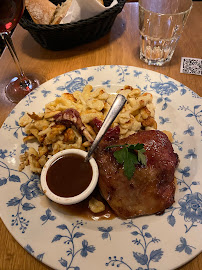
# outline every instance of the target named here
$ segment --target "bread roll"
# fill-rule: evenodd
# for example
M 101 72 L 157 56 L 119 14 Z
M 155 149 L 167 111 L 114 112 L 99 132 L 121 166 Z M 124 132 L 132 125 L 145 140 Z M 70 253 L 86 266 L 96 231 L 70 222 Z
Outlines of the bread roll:
M 49 23 L 53 25 L 54 24 L 59 24 L 61 21 L 65 16 L 67 12 L 71 5 L 72 1 L 73 0 L 67 0 L 60 5 L 58 5 L 56 9 L 53 17 L 51 22 Z M 96 0 L 99 2 L 103 5 L 104 5 L 104 4 L 103 0 Z
M 51 25 L 55 24 L 59 24 L 61 21 L 65 16 L 70 6 L 71 6 L 72 0 L 67 0 L 59 5 L 57 6 L 48 0 L 25 0 L 25 5 L 33 21 L 38 24 L 47 24 L 47 25 L 51 24 Z M 103 5 L 105 5 L 104 4 L 103 0 L 96 0 Z
M 102 0 L 96 0 L 99 2 L 103 5 L 104 5 L 104 1 Z
M 59 24 L 61 21 L 65 16 L 70 6 L 71 6 L 72 0 L 67 0 L 60 5 L 58 5 L 56 9 L 53 17 L 50 23 L 51 24 Z
M 33 21 L 38 24 L 50 24 L 54 15 L 56 9 L 56 5 L 55 5 L 51 2 L 48 0 L 25 0 L 25 5 Z

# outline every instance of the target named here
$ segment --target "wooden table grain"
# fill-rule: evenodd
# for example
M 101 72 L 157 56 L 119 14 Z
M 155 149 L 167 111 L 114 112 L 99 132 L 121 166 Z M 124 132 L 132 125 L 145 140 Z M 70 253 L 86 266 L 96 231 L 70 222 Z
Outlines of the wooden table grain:
M 181 57 L 189 57 L 202 58 L 202 22 L 201 18 L 202 10 L 202 2 L 194 2 L 194 6 L 177 47 L 171 62 L 163 67 L 148 66 L 139 59 L 139 45 L 138 22 L 138 3 L 126 3 L 122 12 L 118 16 L 109 34 L 102 38 L 94 42 L 63 51 L 50 51 L 43 48 L 37 43 L 33 39 L 27 31 L 18 26 L 14 32 L 13 39 L 19 57 L 24 70 L 28 73 L 33 73 L 40 74 L 47 80 L 48 80 L 60 74 L 76 69 L 98 65 L 127 65 L 140 67 L 159 72 L 179 81 L 197 93 L 202 97 L 202 76 L 181 74 L 180 67 Z M 6 228 L 0 219 L 0 270 L 46 270 L 51 269 L 38 261 L 24 250 L 11 235 Z M 15 67 L 7 48 L 0 59 L 0 127 L 6 118 L 15 105 L 9 102 L 6 98 L 4 92 L 4 87 L 11 77 L 17 73 Z M 198 270 L 202 269 L 202 253 L 186 265 L 182 266 L 179 270 Z

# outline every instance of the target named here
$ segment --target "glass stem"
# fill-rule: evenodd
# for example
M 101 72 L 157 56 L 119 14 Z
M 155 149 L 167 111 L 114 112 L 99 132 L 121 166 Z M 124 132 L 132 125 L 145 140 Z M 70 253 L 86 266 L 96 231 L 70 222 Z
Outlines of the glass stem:
M 29 87 L 29 81 L 26 77 L 23 70 L 22 69 L 20 65 L 19 59 L 15 50 L 10 34 L 7 32 L 5 32 L 1 34 L 2 38 L 7 46 L 10 52 L 16 66 L 19 76 L 21 83 L 22 86 Z

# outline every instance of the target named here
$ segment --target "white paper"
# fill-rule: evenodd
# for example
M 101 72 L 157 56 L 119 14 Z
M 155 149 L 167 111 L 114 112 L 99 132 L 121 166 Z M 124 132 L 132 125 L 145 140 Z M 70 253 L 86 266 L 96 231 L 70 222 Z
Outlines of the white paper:
M 114 0 L 110 6 L 108 7 L 103 6 L 103 5 L 96 0 L 73 0 L 71 5 L 65 17 L 61 20 L 60 24 L 76 22 L 80 20 L 87 19 L 97 15 L 108 9 L 112 7 L 118 3 L 117 0 Z

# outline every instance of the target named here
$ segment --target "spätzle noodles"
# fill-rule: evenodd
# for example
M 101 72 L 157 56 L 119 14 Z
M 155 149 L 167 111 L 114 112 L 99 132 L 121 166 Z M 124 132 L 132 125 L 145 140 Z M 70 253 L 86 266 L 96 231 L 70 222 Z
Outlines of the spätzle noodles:
M 82 92 L 76 91 L 72 94 L 68 93 L 64 93 L 59 97 L 45 105 L 45 112 L 37 114 L 34 111 L 32 114 L 26 113 L 19 119 L 19 126 L 24 127 L 24 131 L 28 135 L 23 138 L 24 143 L 32 144 L 33 141 L 37 141 L 38 145 L 38 149 L 36 150 L 31 146 L 28 151 L 20 157 L 20 162 L 19 171 L 23 170 L 29 164 L 32 172 L 37 173 L 41 173 L 41 171 L 48 158 L 60 151 L 71 148 L 75 148 L 88 151 L 90 144 L 80 133 L 74 125 L 67 127 L 62 124 L 56 124 L 54 117 L 55 115 L 64 110 L 71 108 L 75 109 L 79 112 L 81 119 L 87 130 L 94 140 L 96 134 L 91 125 L 90 124 L 93 119 L 97 118 L 103 122 L 115 98 L 115 95 L 107 93 L 105 89 L 101 87 L 95 89 L 90 85 L 86 85 Z M 134 88 L 128 85 L 123 88 L 118 90 L 117 93 L 124 95 L 128 100 L 112 125 L 113 127 L 119 124 L 120 130 L 120 139 L 129 136 L 142 129 L 156 129 L 157 125 L 154 118 L 155 114 L 155 107 L 152 102 L 153 98 L 150 93 L 141 93 L 140 89 Z

